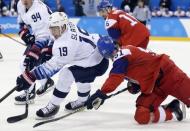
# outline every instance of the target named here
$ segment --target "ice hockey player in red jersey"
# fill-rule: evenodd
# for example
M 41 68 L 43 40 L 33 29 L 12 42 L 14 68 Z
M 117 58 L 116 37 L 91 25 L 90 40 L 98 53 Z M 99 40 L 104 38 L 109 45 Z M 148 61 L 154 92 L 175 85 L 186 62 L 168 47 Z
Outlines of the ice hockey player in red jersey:
M 113 9 L 112 4 L 108 1 L 110 0 L 103 0 L 98 4 L 97 9 L 101 17 L 102 16 L 105 20 L 105 27 L 108 32 L 109 36 L 112 37 L 113 40 L 117 42 L 117 43 L 121 48 L 125 48 L 125 46 L 130 45 L 137 46 L 135 47 L 140 47 L 146 49 L 148 45 L 150 33 L 149 32 L 145 25 L 144 25 L 135 18 L 127 13 L 121 10 Z M 134 87 L 140 88 L 139 87 L 139 85 L 132 82 L 133 81 L 128 81 L 127 87 L 128 86 L 129 88 Z
M 94 105 L 93 103 L 100 103 L 95 105 L 97 109 L 107 98 L 107 94 L 113 92 L 120 84 L 126 78 L 135 82 L 140 85 L 140 90 L 134 91 L 135 92 L 141 92 L 136 101 L 136 110 L 134 118 L 140 124 L 147 124 L 151 122 L 156 123 L 171 120 L 175 118 L 180 121 L 184 119 L 185 116 L 181 107 L 184 104 L 179 103 L 178 99 L 185 103 L 189 108 L 190 104 L 190 80 L 188 76 L 180 69 L 176 66 L 174 62 L 165 54 L 158 55 L 152 52 L 149 52 L 141 48 L 129 45 L 124 49 L 118 49 L 110 37 L 102 37 L 98 42 L 98 48 L 100 52 L 104 57 L 108 58 L 112 58 L 114 62 L 108 78 L 107 79 L 100 90 L 98 90 L 91 96 L 87 102 L 87 108 L 92 109 Z M 166 99 L 168 95 L 178 98 L 167 104 L 161 106 L 161 103 Z
M 145 25 L 144 25 L 135 18 L 127 13 L 121 10 L 114 9 L 112 8 L 112 4 L 107 0 L 102 0 L 97 7 L 100 17 L 101 15 L 105 20 L 105 27 L 108 32 L 109 36 L 112 37 L 113 40 L 118 41 L 119 46 L 123 48 L 128 45 L 132 45 L 137 47 L 141 47 L 145 49 L 146 49 L 149 41 L 149 37 L 150 35 L 149 31 L 146 27 Z

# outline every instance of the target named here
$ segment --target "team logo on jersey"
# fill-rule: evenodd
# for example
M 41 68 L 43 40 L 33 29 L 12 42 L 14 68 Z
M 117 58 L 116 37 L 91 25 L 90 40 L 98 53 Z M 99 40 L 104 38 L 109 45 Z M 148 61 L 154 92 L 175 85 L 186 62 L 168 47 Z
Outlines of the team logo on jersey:
M 107 29 L 111 27 L 116 23 L 117 23 L 117 21 L 113 19 L 106 19 L 105 24 L 105 28 Z

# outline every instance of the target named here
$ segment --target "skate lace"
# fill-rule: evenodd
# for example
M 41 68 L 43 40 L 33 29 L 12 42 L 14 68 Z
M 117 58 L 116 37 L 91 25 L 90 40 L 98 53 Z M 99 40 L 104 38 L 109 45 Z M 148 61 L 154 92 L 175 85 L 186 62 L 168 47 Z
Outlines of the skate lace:
M 26 97 L 26 93 L 24 93 L 20 95 L 20 98 L 22 98 Z
M 78 100 L 75 101 L 71 102 L 71 107 L 74 108 L 80 106 L 84 104 L 85 103 Z
M 53 111 L 55 109 L 55 105 L 51 104 L 53 103 L 47 103 L 49 104 L 45 107 L 41 109 L 44 113 L 44 114 L 48 114 L 48 113 Z

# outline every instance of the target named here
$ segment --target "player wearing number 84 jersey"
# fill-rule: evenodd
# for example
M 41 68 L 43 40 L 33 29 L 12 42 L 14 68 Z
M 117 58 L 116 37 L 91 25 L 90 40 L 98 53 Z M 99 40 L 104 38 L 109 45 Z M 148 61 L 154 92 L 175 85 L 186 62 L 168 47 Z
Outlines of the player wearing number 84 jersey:
M 53 46 L 52 53 L 53 51 L 53 56 L 50 60 L 43 64 L 35 68 L 29 72 L 26 71 L 21 75 L 17 78 L 18 91 L 28 88 L 36 79 L 42 79 L 50 77 L 59 71 L 59 79 L 55 89 L 54 89 L 52 98 L 51 99 L 47 106 L 37 111 L 38 118 L 45 118 L 53 116 L 58 112 L 60 103 L 66 97 L 70 90 L 71 84 L 75 81 L 78 88 L 78 100 L 70 102 L 64 107 L 68 110 L 73 110 L 83 107 L 90 94 L 90 83 L 94 81 L 96 77 L 104 74 L 108 67 L 108 60 L 102 57 L 98 50 L 96 46 L 100 35 L 96 34 L 92 35 L 82 29 L 79 28 L 71 22 L 70 23 L 68 19 L 66 14 L 62 12 L 55 12 L 50 16 L 49 20 L 50 30 L 55 39 Z
M 105 20 L 105 27 L 108 32 L 109 36 L 113 39 L 118 42 L 119 46 L 123 48 L 128 45 L 134 45 L 132 46 L 140 47 L 146 49 L 149 41 L 149 38 L 150 34 L 147 28 L 135 18 L 127 13 L 121 10 L 113 9 L 112 4 L 107 0 L 102 0 L 97 7 L 97 9 L 101 17 L 102 16 Z

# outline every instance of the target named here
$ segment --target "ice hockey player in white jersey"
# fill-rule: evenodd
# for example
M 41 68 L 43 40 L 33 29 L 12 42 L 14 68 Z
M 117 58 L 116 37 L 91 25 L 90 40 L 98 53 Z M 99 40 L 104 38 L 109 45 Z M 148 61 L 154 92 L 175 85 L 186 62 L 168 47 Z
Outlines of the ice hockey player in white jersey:
M 27 47 L 24 53 L 24 59 L 21 65 L 21 69 L 23 73 L 24 71 L 25 70 L 30 70 L 34 68 L 37 64 L 42 63 L 47 60 L 51 58 L 51 47 L 53 42 L 51 34 L 49 30 L 48 22 L 48 18 L 52 12 L 51 11 L 44 3 L 39 0 L 20 0 L 17 5 L 18 11 L 18 22 L 20 25 L 20 29 L 19 34 L 22 40 L 26 43 Z M 29 103 L 33 103 L 34 102 L 35 94 L 40 95 L 38 96 L 42 95 L 50 89 L 54 84 L 53 80 L 49 78 L 40 81 L 41 85 L 41 86 L 35 93 L 35 84 L 32 85 L 29 90 Z M 26 99 L 26 95 L 25 93 L 15 97 L 15 104 L 25 104 Z
M 59 71 L 59 78 L 55 88 L 53 92 L 53 95 L 49 102 L 45 107 L 38 110 L 35 114 L 40 118 L 45 118 L 54 116 L 58 111 L 61 103 L 68 94 L 71 88 L 71 84 L 75 81 L 77 86 L 78 92 L 78 99 L 67 104 L 65 106 L 66 109 L 72 111 L 77 109 L 83 106 L 87 100 L 90 94 L 91 86 L 90 88 L 90 83 L 94 81 L 97 76 L 103 75 L 106 71 L 108 67 L 108 60 L 102 57 L 98 50 L 96 46 L 99 39 L 99 35 L 92 35 L 82 29 L 79 28 L 71 22 L 70 23 L 68 19 L 66 14 L 62 12 L 55 12 L 50 16 L 49 20 L 50 28 L 51 32 L 55 38 L 52 51 L 53 51 L 53 56 L 50 60 L 43 64 L 36 67 L 31 71 L 26 71 L 18 77 L 16 82 L 18 86 L 17 91 L 25 90 L 33 84 L 35 80 L 43 79 L 52 76 Z

